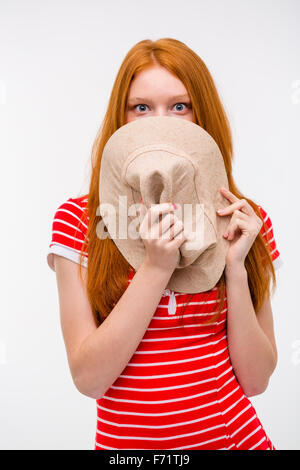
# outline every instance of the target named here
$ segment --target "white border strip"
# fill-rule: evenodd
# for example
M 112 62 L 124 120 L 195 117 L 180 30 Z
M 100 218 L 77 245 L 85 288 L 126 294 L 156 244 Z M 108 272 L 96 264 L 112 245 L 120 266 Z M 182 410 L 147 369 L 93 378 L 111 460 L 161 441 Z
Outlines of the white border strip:
M 66 258 L 79 264 L 80 264 L 80 254 L 67 247 L 62 245 L 53 244 L 49 249 L 48 253 L 47 254 L 47 262 L 50 268 L 54 271 L 55 271 L 54 264 L 54 254 L 65 257 Z M 87 257 L 84 257 L 83 260 L 82 266 L 87 267 L 87 263 L 88 261 Z

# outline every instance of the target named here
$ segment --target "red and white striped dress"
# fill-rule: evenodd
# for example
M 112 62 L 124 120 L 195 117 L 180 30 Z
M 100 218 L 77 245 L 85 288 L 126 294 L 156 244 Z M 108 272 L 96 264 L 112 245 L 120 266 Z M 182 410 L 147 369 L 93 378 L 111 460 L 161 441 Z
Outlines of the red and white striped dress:
M 115 449 L 175 449 L 206 450 L 210 449 L 265 450 L 274 448 L 263 427 L 250 400 L 246 397 L 234 374 L 229 355 L 226 324 L 227 309 L 226 298 L 223 311 L 217 321 L 209 325 L 204 324 L 217 310 L 216 297 L 216 287 L 207 292 L 194 295 L 181 316 L 189 295 L 166 289 L 136 351 L 121 374 L 101 398 L 96 400 L 97 414 L 97 425 L 94 450 Z M 52 227 L 52 237 L 47 256 L 48 265 L 54 270 L 53 253 L 58 254 L 79 263 L 79 254 L 86 232 L 88 221 L 86 196 L 70 198 L 56 210 Z M 282 263 L 275 243 L 270 216 L 259 206 L 268 228 L 270 249 L 276 270 Z M 129 284 L 136 271 L 132 271 L 128 280 Z M 88 254 L 86 253 L 84 265 L 87 266 Z M 262 235 L 267 236 L 262 227 Z M 84 213 L 84 220 L 79 221 Z

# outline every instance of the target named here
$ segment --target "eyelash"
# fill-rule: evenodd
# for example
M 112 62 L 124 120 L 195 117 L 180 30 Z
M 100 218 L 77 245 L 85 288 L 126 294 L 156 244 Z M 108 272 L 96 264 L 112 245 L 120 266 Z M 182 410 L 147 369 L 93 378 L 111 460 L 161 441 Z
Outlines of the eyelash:
M 179 104 L 184 104 L 187 108 L 191 108 L 191 104 L 189 103 L 181 102 L 177 102 L 179 103 L 175 103 L 174 106 L 178 105 Z M 134 104 L 133 109 L 135 109 L 139 106 L 141 105 L 146 106 L 148 106 L 143 103 L 140 103 L 135 105 Z

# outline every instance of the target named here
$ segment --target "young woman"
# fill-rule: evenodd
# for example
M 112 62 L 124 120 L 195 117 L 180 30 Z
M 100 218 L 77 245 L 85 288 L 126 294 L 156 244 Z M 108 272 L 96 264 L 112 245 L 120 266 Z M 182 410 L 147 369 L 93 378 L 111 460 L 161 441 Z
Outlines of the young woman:
M 249 398 L 265 391 L 277 361 L 270 296 L 270 282 L 276 287 L 275 268 L 282 264 L 274 238 L 271 220 L 266 211 L 238 190 L 232 176 L 232 142 L 229 124 L 210 73 L 200 57 L 180 41 L 165 38 L 156 41 L 146 40 L 137 43 L 127 54 L 116 77 L 104 121 L 93 148 L 90 186 L 88 195 L 71 198 L 59 206 L 54 217 L 48 259 L 49 266 L 56 272 L 62 329 L 71 373 L 75 385 L 81 393 L 95 399 L 97 407 L 97 427 L 94 449 L 275 449 L 262 425 Z M 168 220 L 165 229 L 169 236 L 160 240 L 144 239 L 146 255 L 142 266 L 135 272 L 110 238 L 101 239 L 96 235 L 99 220 L 99 172 L 103 148 L 109 137 L 121 126 L 133 120 L 159 115 L 166 115 L 189 120 L 203 127 L 215 140 L 223 154 L 230 190 L 220 190 L 229 203 L 223 214 L 232 215 L 225 236 L 231 241 L 224 271 L 217 285 L 209 291 L 196 294 L 182 294 L 165 288 L 176 266 L 179 246 L 186 240 L 178 237 L 182 230 L 170 204 L 158 204 L 147 210 L 144 221 L 154 212 L 157 217 L 153 224 L 158 229 L 162 227 L 158 219 L 160 213 Z

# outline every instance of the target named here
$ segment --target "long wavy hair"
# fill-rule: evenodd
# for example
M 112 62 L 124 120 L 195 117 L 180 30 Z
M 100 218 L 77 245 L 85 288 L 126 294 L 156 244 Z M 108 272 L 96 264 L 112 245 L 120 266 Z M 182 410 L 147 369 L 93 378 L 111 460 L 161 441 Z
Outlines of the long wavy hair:
M 228 179 L 229 189 L 233 194 L 248 201 L 258 216 L 264 220 L 256 203 L 241 193 L 234 181 L 232 173 L 232 163 L 233 159 L 232 138 L 229 122 L 212 77 L 203 60 L 192 50 L 181 41 L 171 38 L 163 38 L 155 41 L 144 39 L 132 47 L 124 58 L 116 77 L 109 100 L 107 110 L 92 147 L 91 156 L 91 171 L 87 207 L 89 222 L 85 240 L 80 255 L 83 262 L 83 252 L 88 250 L 88 261 L 86 285 L 87 293 L 96 323 L 100 325 L 109 314 L 128 286 L 128 277 L 132 267 L 123 256 L 110 237 L 100 239 L 97 235 L 97 225 L 101 219 L 99 212 L 99 183 L 101 159 L 104 146 L 112 134 L 120 127 L 126 124 L 127 104 L 129 89 L 132 81 L 139 72 L 158 63 L 180 79 L 187 89 L 191 100 L 194 117 L 194 122 L 206 130 L 218 144 L 223 157 Z M 276 286 L 275 270 L 267 243 L 259 232 L 245 260 L 250 292 L 255 312 L 261 307 L 269 291 L 271 276 L 273 281 L 272 294 Z M 225 294 L 225 271 L 216 285 L 218 309 L 209 322 L 216 321 L 224 308 Z M 79 262 L 80 275 L 83 281 L 81 266 Z M 264 231 L 267 232 L 267 227 L 264 222 Z M 187 304 L 194 294 L 190 294 Z M 210 290 L 205 294 L 209 296 Z

